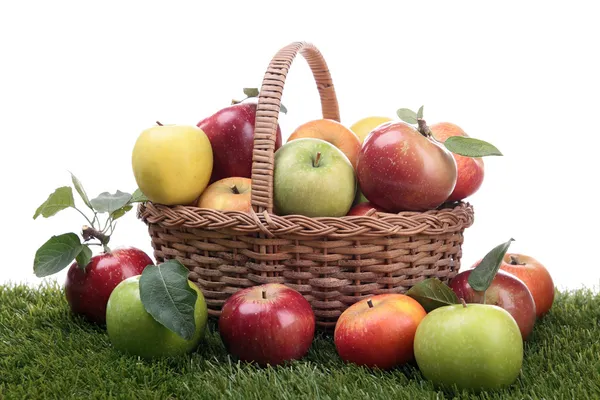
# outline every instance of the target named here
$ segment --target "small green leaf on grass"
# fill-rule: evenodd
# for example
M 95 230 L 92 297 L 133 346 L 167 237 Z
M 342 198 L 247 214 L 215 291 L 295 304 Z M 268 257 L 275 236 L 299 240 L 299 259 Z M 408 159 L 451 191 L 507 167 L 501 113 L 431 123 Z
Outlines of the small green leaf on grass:
M 402 108 L 397 110 L 397 114 L 400 119 L 407 123 L 412 124 L 417 124 L 417 113 L 409 109 L 405 108 Z
M 76 257 L 76 261 L 79 267 L 83 269 L 88 265 L 92 257 L 92 251 L 88 245 L 83 243 L 81 251 L 79 253 Z
M 70 264 L 82 250 L 82 245 L 78 236 L 74 233 L 68 233 L 57 236 L 53 236 L 36 251 L 33 268 L 34 272 L 37 277 L 43 277 L 51 275 L 60 271 Z
M 143 194 L 139 188 L 138 187 L 133 193 L 129 202 L 130 203 L 146 202 L 150 200 Z
M 418 119 L 422 119 L 423 117 L 423 112 L 424 106 L 421 106 L 418 111 L 417 113 L 417 117 Z
M 512 238 L 508 241 L 497 246 L 488 253 L 485 256 L 479 264 L 473 269 L 469 275 L 468 282 L 469 284 L 474 290 L 483 292 L 487 290 L 495 276 L 508 249 L 513 240 Z
M 140 298 L 146 310 L 157 321 L 186 340 L 191 340 L 196 330 L 194 315 L 194 309 L 198 294 L 189 286 L 188 276 L 189 270 L 177 260 L 170 260 L 158 265 L 149 265 L 144 269 L 140 278 Z
M 452 289 L 437 278 L 428 278 L 417 284 L 408 290 L 406 294 L 416 300 L 428 312 L 440 307 L 459 303 L 459 299 Z
M 468 137 L 458 136 L 451 136 L 444 143 L 445 147 L 453 153 L 468 157 L 500 156 L 504 155 L 495 146 L 482 140 Z
M 34 215 L 32 219 L 36 219 L 40 215 L 46 218 L 54 215 L 60 211 L 70 207 L 74 207 L 74 200 L 72 191 L 72 187 L 65 186 L 57 189 L 51 194 L 49 196 L 46 201 L 39 206 Z
M 103 212 L 111 213 L 121 208 L 127 204 L 133 196 L 128 193 L 122 192 L 117 190 L 115 194 L 112 194 L 108 192 L 104 192 L 94 199 L 91 200 L 91 203 L 96 211 L 100 213 L 105 213 Z
M 93 208 L 80 180 L 72 173 L 71 172 L 72 181 L 73 185 L 83 201 L 89 208 L 93 210 Z

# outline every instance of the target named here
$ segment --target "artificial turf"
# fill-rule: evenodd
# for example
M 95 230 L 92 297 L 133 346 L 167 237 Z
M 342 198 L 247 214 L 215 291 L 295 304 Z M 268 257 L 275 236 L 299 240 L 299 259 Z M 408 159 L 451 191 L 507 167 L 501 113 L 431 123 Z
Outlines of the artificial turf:
M 526 343 L 522 372 L 516 383 L 507 389 L 479 393 L 443 391 L 438 390 L 425 380 L 415 366 L 405 366 L 389 371 L 372 370 L 343 363 L 337 355 L 330 335 L 318 333 L 307 357 L 284 366 L 263 368 L 239 362 L 227 355 L 212 320 L 207 335 L 196 353 L 180 357 L 149 361 L 122 354 L 113 349 L 103 327 L 93 325 L 71 315 L 60 287 L 55 283 L 38 288 L 16 285 L 0 286 L 0 399 L 192 399 L 234 398 L 239 399 L 393 399 L 600 399 L 600 295 L 586 289 L 558 294 L 552 311 L 536 324 L 534 331 Z

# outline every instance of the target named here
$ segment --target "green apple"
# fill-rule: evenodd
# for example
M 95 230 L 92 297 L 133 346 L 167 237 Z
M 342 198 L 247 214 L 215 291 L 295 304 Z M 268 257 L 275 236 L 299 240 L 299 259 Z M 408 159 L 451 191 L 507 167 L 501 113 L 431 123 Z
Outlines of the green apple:
M 208 316 L 207 306 L 204 297 L 195 284 L 188 280 L 189 285 L 198 293 L 194 311 L 195 326 L 196 330 L 191 340 L 186 340 L 158 322 L 146 311 L 140 298 L 139 283 L 140 275 L 136 275 L 125 280 L 115 287 L 107 303 L 106 320 L 106 326 L 109 338 L 114 347 L 118 350 L 145 358 L 176 356 L 182 354 L 190 352 L 197 348 L 204 335 Z
M 354 200 L 357 185 L 353 167 L 349 160 L 343 152 L 333 145 L 323 140 L 314 138 L 303 138 L 289 141 L 275 152 L 274 167 L 273 192 L 275 211 L 280 215 L 300 214 L 310 217 L 340 217 L 346 215 L 350 209 Z
M 523 341 L 517 323 L 507 311 L 495 305 L 473 304 L 464 305 L 458 304 L 438 308 L 430 312 L 422 321 L 415 334 L 414 349 L 416 362 L 425 378 L 443 387 L 450 388 L 455 385 L 460 389 L 494 389 L 512 384 L 519 375 L 523 358 Z

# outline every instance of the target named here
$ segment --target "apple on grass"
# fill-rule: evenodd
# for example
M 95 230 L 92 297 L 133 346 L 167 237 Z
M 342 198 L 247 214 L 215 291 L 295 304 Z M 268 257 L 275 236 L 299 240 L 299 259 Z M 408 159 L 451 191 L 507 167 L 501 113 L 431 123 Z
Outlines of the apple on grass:
M 536 305 L 536 314 L 538 318 L 546 314 L 551 308 L 554 300 L 555 292 L 554 282 L 549 272 L 544 265 L 534 258 L 523 254 L 515 253 L 508 253 L 504 256 L 500 269 L 516 276 L 524 282 L 531 292 Z
M 213 183 L 207 187 L 198 200 L 197 206 L 201 208 L 208 208 L 216 210 L 236 210 L 245 212 L 249 212 L 251 208 L 251 178 L 232 177 L 222 179 Z
M 381 294 L 358 301 L 346 309 L 338 319 L 334 333 L 334 343 L 339 356 L 345 361 L 374 368 L 387 369 L 406 363 L 414 359 L 413 348 L 413 343 L 417 327 L 425 317 L 426 313 L 422 306 L 412 298 L 402 294 Z
M 346 215 L 350 209 L 354 200 L 356 187 L 356 181 L 353 167 L 344 153 L 332 144 L 324 140 L 313 138 L 303 138 L 289 141 L 276 152 L 274 158 L 273 195 L 275 212 L 280 215 L 298 214 L 310 217 L 340 217 Z
M 497 272 L 488 288 L 485 292 L 485 302 L 484 300 L 484 292 L 476 291 L 469 285 L 468 278 L 473 270 L 467 270 L 460 273 L 452 279 L 449 286 L 456 294 L 459 298 L 463 298 L 466 303 L 482 303 L 496 305 L 508 311 L 518 324 L 523 340 L 526 340 L 533 329 L 536 321 L 536 309 L 533 297 L 525 284 L 519 279 L 513 275 L 502 271 Z
M 243 361 L 254 362 L 261 366 L 282 364 L 286 361 L 299 359 L 305 356 L 311 346 L 315 330 L 315 316 L 310 304 L 300 293 L 282 284 L 265 284 L 240 290 L 228 298 L 222 308 L 218 323 L 219 331 L 223 342 L 228 352 Z
M 513 317 L 505 310 L 497 306 L 480 304 L 455 304 L 437 308 L 432 311 L 422 320 L 415 333 L 414 346 L 415 359 L 420 370 L 424 377 L 437 385 L 450 389 L 455 386 L 459 389 L 472 389 L 476 390 L 495 389 L 510 385 L 516 380 L 521 370 L 523 358 L 523 342 L 519 328 Z

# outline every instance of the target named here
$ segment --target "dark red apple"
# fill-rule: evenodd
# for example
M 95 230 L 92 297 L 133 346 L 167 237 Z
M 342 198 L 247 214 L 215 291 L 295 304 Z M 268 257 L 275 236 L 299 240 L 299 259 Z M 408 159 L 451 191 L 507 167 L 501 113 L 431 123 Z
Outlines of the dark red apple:
M 220 110 L 211 116 L 204 119 L 197 124 L 209 138 L 213 152 L 213 169 L 209 184 L 227 177 L 238 177 L 251 178 L 252 161 L 255 121 L 257 106 L 256 102 L 249 101 L 230 106 Z M 278 125 L 275 146 L 276 151 L 282 144 L 281 131 Z
M 430 135 L 424 134 L 411 125 L 398 121 L 383 124 L 374 129 L 366 139 L 359 153 L 357 164 L 357 176 L 361 190 L 370 202 L 390 212 L 396 213 L 402 211 L 422 211 L 436 208 L 445 202 L 454 189 L 457 178 L 457 169 L 456 162 L 451 152 L 432 139 Z
M 373 212 L 383 212 L 385 211 L 381 208 L 369 202 L 364 202 L 358 204 L 351 208 L 347 214 L 347 216 L 357 216 L 366 215 L 372 209 L 376 210 Z
M 536 310 L 534 300 L 528 288 L 520 279 L 513 275 L 499 270 L 485 293 L 485 303 L 498 306 L 508 311 L 515 320 L 520 329 L 523 340 L 527 338 L 532 331 L 536 320 Z M 468 284 L 468 278 L 472 270 L 467 270 L 460 273 L 452 279 L 449 285 L 459 298 L 463 298 L 466 303 L 483 303 L 483 292 L 476 291 Z
M 282 284 L 267 284 L 243 289 L 234 294 L 224 303 L 218 323 L 220 335 L 228 352 L 243 361 L 254 362 L 262 366 L 270 365 L 274 366 L 289 360 L 301 359 L 308 351 L 314 338 L 315 326 L 315 316 L 309 302 L 298 292 Z
M 141 274 L 145 267 L 154 263 L 146 253 L 136 248 L 130 247 L 114 249 L 110 252 L 97 255 L 92 258 L 86 267 L 81 269 L 75 261 L 69 268 L 65 284 L 65 292 L 68 303 L 73 313 L 80 315 L 93 322 L 100 324 L 105 323 L 107 302 L 113 290 L 119 283 L 127 278 Z
M 457 164 L 457 182 L 453 191 L 447 201 L 459 201 L 475 193 L 480 187 L 484 178 L 484 163 L 482 158 L 474 158 L 453 154 Z M 470 137 L 460 127 L 454 124 L 446 122 L 431 124 L 430 129 L 434 137 L 438 140 L 442 142 L 452 136 L 457 136 Z

